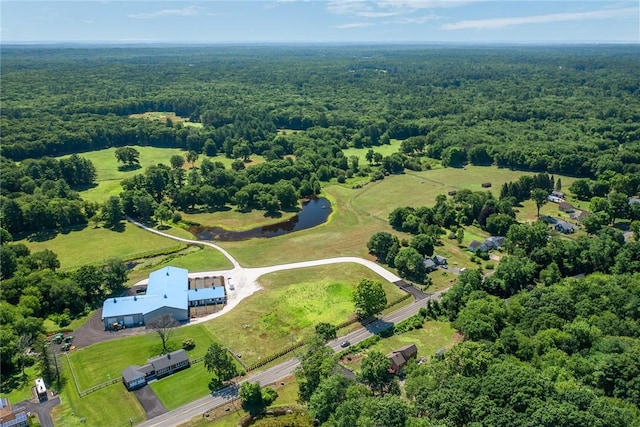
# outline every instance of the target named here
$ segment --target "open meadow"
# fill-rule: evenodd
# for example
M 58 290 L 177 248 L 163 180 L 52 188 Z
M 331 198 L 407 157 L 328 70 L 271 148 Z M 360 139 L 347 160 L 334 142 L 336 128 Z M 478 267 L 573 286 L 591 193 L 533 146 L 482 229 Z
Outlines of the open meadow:
M 111 148 L 83 153 L 79 155 L 93 162 L 97 172 L 96 186 L 80 191 L 80 195 L 85 201 L 104 202 L 108 197 L 119 194 L 122 190 L 121 184 L 122 180 L 144 172 L 147 167 L 161 163 L 169 165 L 171 156 L 176 155 L 185 156 L 187 152 L 178 148 L 163 148 L 147 146 L 133 146 L 140 153 L 139 160 L 140 167 L 134 169 L 122 168 L 122 164 L 118 162 L 115 156 L 116 148 Z M 217 162 L 222 162 L 228 169 L 234 160 L 221 155 L 213 157 L 201 155 L 194 166 L 198 166 L 204 158 Z M 264 162 L 263 156 L 252 155 L 247 166 Z M 189 167 L 189 163 L 184 165 L 185 169 Z
M 389 302 L 395 300 L 404 295 L 401 290 L 385 281 L 365 267 L 355 264 L 336 264 L 326 266 L 282 271 L 266 275 L 260 278 L 260 284 L 264 289 L 244 300 L 233 310 L 225 315 L 211 320 L 203 324 L 218 340 L 237 354 L 241 354 L 244 363 L 251 365 L 294 343 L 304 340 L 313 334 L 317 323 L 322 322 L 337 324 L 348 320 L 355 312 L 351 297 L 357 283 L 364 277 L 382 281 Z
M 240 231 L 251 229 L 257 226 L 262 226 L 274 224 L 282 222 L 296 215 L 297 211 L 284 212 L 279 216 L 267 216 L 264 211 L 254 209 L 248 212 L 241 212 L 234 208 L 231 209 L 221 210 L 213 212 L 201 213 L 184 212 L 180 214 L 185 222 L 197 223 L 203 225 L 213 225 L 224 228 L 225 230 Z
M 121 230 L 113 230 L 100 227 L 96 228 L 92 225 L 67 231 L 52 235 L 50 239 L 42 238 L 36 240 L 27 238 L 16 241 L 24 244 L 33 252 L 49 249 L 57 254 L 62 269 L 68 269 L 77 268 L 86 264 L 101 262 L 112 257 L 127 260 L 146 256 L 161 252 L 166 253 L 186 247 L 186 244 L 145 231 L 132 224 L 123 221 Z

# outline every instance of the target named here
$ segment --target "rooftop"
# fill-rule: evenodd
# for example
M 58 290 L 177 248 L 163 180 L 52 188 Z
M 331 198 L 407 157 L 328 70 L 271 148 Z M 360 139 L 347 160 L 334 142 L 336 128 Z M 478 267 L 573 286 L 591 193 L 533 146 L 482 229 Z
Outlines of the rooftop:
M 186 310 L 188 309 L 188 270 L 180 268 L 168 266 L 150 273 L 147 288 L 146 295 L 122 297 L 110 298 L 106 299 L 103 305 L 103 318 L 127 315 L 148 313 L 161 307 L 171 307 Z
M 214 299 L 224 298 L 225 294 L 223 287 L 215 287 L 209 288 L 193 289 L 188 291 L 188 300 L 191 301 L 201 300 Z

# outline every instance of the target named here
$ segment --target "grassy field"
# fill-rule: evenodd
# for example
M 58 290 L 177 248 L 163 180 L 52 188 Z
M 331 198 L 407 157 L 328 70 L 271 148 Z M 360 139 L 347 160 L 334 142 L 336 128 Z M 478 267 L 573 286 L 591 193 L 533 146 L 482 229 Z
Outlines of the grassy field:
M 322 322 L 339 323 L 348 319 L 354 311 L 350 297 L 357 282 L 363 278 L 379 279 L 379 277 L 366 268 L 356 264 L 337 264 L 327 266 L 284 271 L 263 276 L 259 282 L 265 288 L 243 301 L 233 310 L 224 316 L 216 318 L 204 324 L 224 345 L 230 347 L 234 353 L 239 353 L 247 365 L 253 364 L 294 342 L 300 341 L 314 333 L 315 324 Z M 390 301 L 402 295 L 400 290 L 390 284 L 385 284 L 385 290 Z
M 192 127 L 201 128 L 203 127 L 202 123 L 190 122 L 188 118 L 178 116 L 173 112 L 159 112 L 149 112 L 138 114 L 133 114 L 128 117 L 132 118 L 145 119 L 153 121 L 158 121 L 164 123 L 169 119 L 175 124 L 179 123 L 186 127 Z
M 139 160 L 140 167 L 136 169 L 121 169 L 122 164 L 117 161 L 115 155 L 116 148 L 112 148 L 84 153 L 80 155 L 92 161 L 97 171 L 96 186 L 81 191 L 80 195 L 84 200 L 102 202 L 110 196 L 119 194 L 122 189 L 120 184 L 122 180 L 143 172 L 147 167 L 162 163 L 169 165 L 171 155 L 185 156 L 186 151 L 176 148 L 164 148 L 145 146 L 133 146 L 140 153 Z M 201 155 L 194 166 L 198 166 L 205 157 L 213 161 L 222 162 L 228 169 L 234 160 L 221 155 L 210 157 Z M 261 156 L 253 155 L 246 166 L 262 163 L 265 159 Z M 185 168 L 191 166 L 185 164 Z
M 120 377 L 121 371 L 131 364 L 144 365 L 149 358 L 159 355 L 161 351 L 161 343 L 156 333 L 149 333 L 96 344 L 89 347 L 72 352 L 69 357 L 80 389 L 84 390 L 114 378 Z M 213 337 L 207 328 L 199 324 L 175 329 L 169 343 L 173 350 L 181 348 L 182 341 L 186 338 L 193 338 L 197 347 L 188 353 L 192 358 L 204 355 L 208 347 L 213 341 Z
M 209 394 L 208 384 L 212 376 L 205 368 L 204 363 L 200 362 L 192 365 L 191 367 L 149 384 L 160 400 L 167 409 L 171 410 Z M 176 394 L 176 390 L 181 391 Z
M 200 416 L 194 418 L 188 422 L 180 425 L 180 427 L 204 427 L 208 426 L 223 427 L 236 427 L 241 419 L 246 415 L 245 411 L 241 409 L 239 400 L 234 403 L 230 403 L 214 410 L 208 412 L 209 418 Z M 269 408 L 298 407 L 298 387 L 294 377 L 290 376 L 275 384 L 268 385 L 278 393 L 278 397 Z M 312 426 L 312 420 L 308 419 L 305 425 Z M 285 425 L 291 425 L 293 424 L 277 424 L 278 426 Z
M 394 153 L 398 152 L 402 140 L 392 139 L 391 140 L 389 145 L 383 145 L 372 147 L 373 151 L 381 154 L 384 156 L 389 156 Z M 359 165 L 362 166 L 369 164 L 366 160 L 366 154 L 370 148 L 348 148 L 342 150 L 345 156 L 346 157 L 355 156 L 359 157 Z
M 95 229 L 92 225 L 65 233 L 60 233 L 48 240 L 34 241 L 27 238 L 17 241 L 25 244 L 33 252 L 48 249 L 56 253 L 60 262 L 62 269 L 74 268 L 86 264 L 100 262 L 111 257 L 116 257 L 122 259 L 131 259 L 151 252 L 167 250 L 185 245 L 173 240 L 147 232 L 131 224 L 122 222 L 123 231 L 114 231 L 100 227 Z
M 215 249 L 205 246 L 202 248 L 195 246 L 190 246 L 182 251 L 166 256 L 160 256 L 148 258 L 141 261 L 134 269 L 129 272 L 129 283 L 133 284 L 148 277 L 151 272 L 164 267 L 169 266 L 184 268 L 191 272 L 224 270 L 233 268 L 231 263 L 225 256 Z
M 99 427 L 125 427 L 142 422 L 146 419 L 145 412 L 133 393 L 128 392 L 122 383 L 118 383 L 99 390 L 84 397 L 79 396 L 73 384 L 69 371 L 69 366 L 65 358 L 60 360 L 62 379 L 66 383 L 61 392 L 61 404 L 53 408 L 51 413 L 55 425 L 70 427 L 81 427 L 89 425 Z
M 381 340 L 365 351 L 377 351 L 383 354 L 388 354 L 396 349 L 409 344 L 415 344 L 418 349 L 418 358 L 423 357 L 430 357 L 434 355 L 436 351 L 442 348 L 449 348 L 455 343 L 458 338 L 453 328 L 449 322 L 429 321 L 424 323 L 423 328 L 401 334 L 397 334 Z M 349 360 L 345 357 L 340 362 L 351 370 L 358 371 L 360 368 L 362 358 L 359 354 Z
M 207 213 L 181 213 L 184 220 L 204 225 L 213 226 L 218 226 L 228 230 L 241 231 L 251 229 L 255 227 L 279 223 L 285 221 L 298 213 L 296 212 L 283 212 L 281 216 L 277 217 L 269 216 L 265 216 L 265 212 L 261 210 L 253 210 L 249 212 L 239 212 L 235 208 L 222 211 Z
M 360 210 L 380 219 L 386 220 L 390 212 L 397 207 L 406 206 L 432 206 L 438 194 L 447 194 L 450 190 L 467 189 L 474 191 L 485 191 L 480 185 L 484 182 L 491 182 L 492 186 L 489 190 L 497 197 L 503 184 L 510 181 L 516 181 L 520 176 L 531 173 L 495 167 L 468 166 L 464 168 L 443 168 L 427 171 L 415 172 L 411 171 L 403 175 L 392 176 L 365 186 L 354 199 L 354 202 Z M 563 185 L 568 186 L 574 179 L 562 176 Z M 384 203 L 380 203 L 381 195 L 384 195 Z
M 378 231 L 391 230 L 386 221 L 377 220 L 357 210 L 352 200 L 358 191 L 339 186 L 330 186 L 323 190 L 322 196 L 327 197 L 335 208 L 327 222 L 314 228 L 300 231 L 291 234 L 265 239 L 254 239 L 243 242 L 225 242 L 221 244 L 244 266 L 260 266 L 339 256 L 357 256 L 369 258 L 367 251 L 366 244 L 372 234 Z

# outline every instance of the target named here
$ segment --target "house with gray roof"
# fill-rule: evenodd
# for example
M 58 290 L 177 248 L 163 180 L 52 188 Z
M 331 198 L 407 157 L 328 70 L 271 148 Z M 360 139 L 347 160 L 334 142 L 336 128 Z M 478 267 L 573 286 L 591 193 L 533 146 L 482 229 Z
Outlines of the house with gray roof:
M 561 220 L 557 220 L 557 221 L 554 226 L 554 229 L 564 234 L 571 234 L 575 232 L 575 226 L 572 224 L 568 222 Z
M 149 359 L 147 364 L 142 366 L 132 365 L 126 368 L 122 373 L 122 380 L 129 391 L 145 386 L 148 381 L 161 378 L 173 374 L 173 373 L 190 366 L 190 360 L 188 354 L 183 348 L 170 353 Z
M 478 249 L 482 252 L 487 252 L 489 249 L 485 243 L 475 240 L 470 243 L 470 244 L 468 248 L 470 251 L 475 253 Z
M 494 249 L 498 250 L 499 249 L 504 245 L 506 238 L 503 236 L 491 236 L 487 238 L 486 238 L 484 243 L 488 249 Z
M 437 268 L 436 264 L 432 258 L 425 257 L 423 263 L 425 268 L 427 272 L 435 270 Z

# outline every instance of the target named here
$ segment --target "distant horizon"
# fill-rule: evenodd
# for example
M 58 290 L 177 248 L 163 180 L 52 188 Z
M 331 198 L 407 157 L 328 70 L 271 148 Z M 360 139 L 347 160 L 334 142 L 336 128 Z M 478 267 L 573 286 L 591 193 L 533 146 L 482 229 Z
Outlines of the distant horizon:
M 387 0 L 162 0 L 155 1 L 137 0 L 59 0 L 53 1 L 31 0 L 0 0 L 0 44 L 88 43 L 95 44 L 325 44 L 552 44 L 640 44 L 640 1 L 634 0 Z
M 232 41 L 220 42 L 198 41 L 161 41 L 157 42 L 141 41 L 11 41 L 5 42 L 0 40 L 0 45 L 13 46 L 60 46 L 64 45 L 105 46 L 302 46 L 425 46 L 600 46 L 615 45 L 640 46 L 640 42 L 632 41 L 608 41 L 604 42 L 594 41 L 526 41 L 516 42 L 494 41 L 471 42 L 461 41 L 385 41 L 312 41 L 306 42 L 270 41 L 262 42 Z

